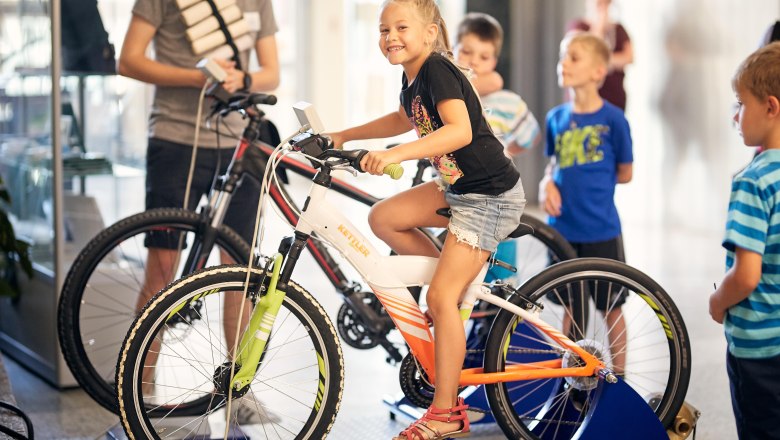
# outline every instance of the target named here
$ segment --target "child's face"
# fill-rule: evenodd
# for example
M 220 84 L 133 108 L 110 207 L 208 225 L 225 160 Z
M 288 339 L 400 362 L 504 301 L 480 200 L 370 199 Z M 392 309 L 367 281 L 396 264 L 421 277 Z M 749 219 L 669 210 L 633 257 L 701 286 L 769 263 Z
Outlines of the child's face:
M 417 62 L 421 64 L 430 53 L 436 38 L 438 30 L 436 26 L 432 24 L 426 26 L 412 6 L 406 3 L 390 3 L 381 11 L 379 29 L 380 33 L 379 46 L 383 54 L 392 65 L 400 64 L 404 66 Z
M 490 41 L 482 40 L 475 34 L 470 33 L 464 35 L 458 43 L 455 49 L 455 57 L 458 64 L 472 69 L 476 75 L 481 75 L 493 72 L 497 64 L 496 49 L 494 44 Z
M 565 88 L 571 88 L 580 87 L 591 84 L 599 85 L 603 79 L 606 72 L 606 68 L 586 46 L 577 42 L 562 45 L 559 61 L 557 66 L 558 80 L 559 86 Z
M 770 129 L 770 125 L 766 116 L 768 109 L 767 104 L 745 88 L 739 86 L 736 91 L 737 109 L 733 117 L 746 146 L 760 146 L 764 145 Z

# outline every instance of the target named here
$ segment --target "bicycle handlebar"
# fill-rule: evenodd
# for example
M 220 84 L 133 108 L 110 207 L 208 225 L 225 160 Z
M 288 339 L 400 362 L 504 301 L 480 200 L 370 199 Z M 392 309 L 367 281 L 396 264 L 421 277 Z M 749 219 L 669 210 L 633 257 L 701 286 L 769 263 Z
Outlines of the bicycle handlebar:
M 222 87 L 221 83 L 215 83 L 207 92 L 207 96 L 213 98 L 215 102 L 212 115 L 221 112 L 229 112 L 246 110 L 253 107 L 258 104 L 273 105 L 277 104 L 277 96 L 263 93 L 253 93 L 245 91 L 240 91 L 230 94 Z
M 333 149 L 329 138 L 323 135 L 315 135 L 305 134 L 298 138 L 291 140 L 290 145 L 296 150 L 323 162 L 329 159 L 339 159 L 349 164 L 349 166 L 360 172 L 365 172 L 360 166 L 360 162 L 368 152 L 368 150 L 359 149 L 355 150 L 343 150 Z M 402 176 L 404 171 L 400 164 L 388 164 L 382 172 L 397 181 Z M 315 167 L 319 167 L 320 164 L 311 161 Z

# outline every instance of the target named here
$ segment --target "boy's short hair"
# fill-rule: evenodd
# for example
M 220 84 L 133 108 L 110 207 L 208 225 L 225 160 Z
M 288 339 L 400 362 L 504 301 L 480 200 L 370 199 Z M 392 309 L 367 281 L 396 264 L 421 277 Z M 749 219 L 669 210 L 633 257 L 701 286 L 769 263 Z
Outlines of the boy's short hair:
M 575 43 L 583 46 L 608 68 L 611 53 L 609 47 L 603 39 L 592 33 L 584 31 L 575 30 L 575 31 L 568 32 L 561 43 L 561 49 Z
M 503 39 L 503 29 L 497 20 L 490 15 L 484 13 L 472 12 L 466 15 L 459 25 L 456 38 L 459 43 L 466 34 L 474 34 L 482 41 L 489 41 L 494 45 L 496 58 L 498 58 L 502 49 Z
M 760 99 L 764 99 L 769 96 L 773 96 L 780 99 L 780 41 L 769 44 L 757 50 L 750 55 L 740 64 L 732 80 L 732 86 L 735 91 L 739 87 L 746 89 L 755 96 Z

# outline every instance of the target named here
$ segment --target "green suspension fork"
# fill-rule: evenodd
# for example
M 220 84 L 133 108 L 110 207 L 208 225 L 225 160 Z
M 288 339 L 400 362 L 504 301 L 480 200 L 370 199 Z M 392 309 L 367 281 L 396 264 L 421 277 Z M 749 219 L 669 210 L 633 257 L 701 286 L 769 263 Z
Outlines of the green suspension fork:
M 280 274 L 283 258 L 282 254 L 278 253 L 273 256 L 273 269 L 267 293 L 258 302 L 252 313 L 249 324 L 241 339 L 236 362 L 240 367 L 230 384 L 234 390 L 240 390 L 247 386 L 251 383 L 258 368 L 259 363 L 266 346 L 277 315 L 285 297 L 285 292 L 276 289 Z

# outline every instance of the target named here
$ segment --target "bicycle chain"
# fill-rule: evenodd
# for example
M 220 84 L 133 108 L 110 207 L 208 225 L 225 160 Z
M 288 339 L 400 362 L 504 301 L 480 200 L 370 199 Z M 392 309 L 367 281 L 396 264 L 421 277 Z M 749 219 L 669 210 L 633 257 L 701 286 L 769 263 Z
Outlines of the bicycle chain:
M 513 348 L 509 348 L 507 353 L 520 354 L 562 354 L 566 351 L 562 349 L 549 349 L 545 350 L 541 349 L 529 349 Z M 467 349 L 466 352 L 468 354 L 475 354 L 484 353 L 485 349 Z
M 561 354 L 565 352 L 565 350 L 559 349 L 550 349 L 546 350 L 540 349 L 515 349 L 509 348 L 509 353 L 540 354 Z M 527 417 L 521 417 L 522 420 L 527 421 L 535 421 L 555 423 L 561 425 L 566 425 L 577 426 L 581 425 L 581 422 L 575 422 L 562 420 L 542 419 Z M 488 409 L 479 408 L 471 406 L 467 410 L 477 413 L 488 414 L 492 412 Z M 473 354 L 484 353 L 485 349 L 471 349 L 466 351 L 469 354 Z

